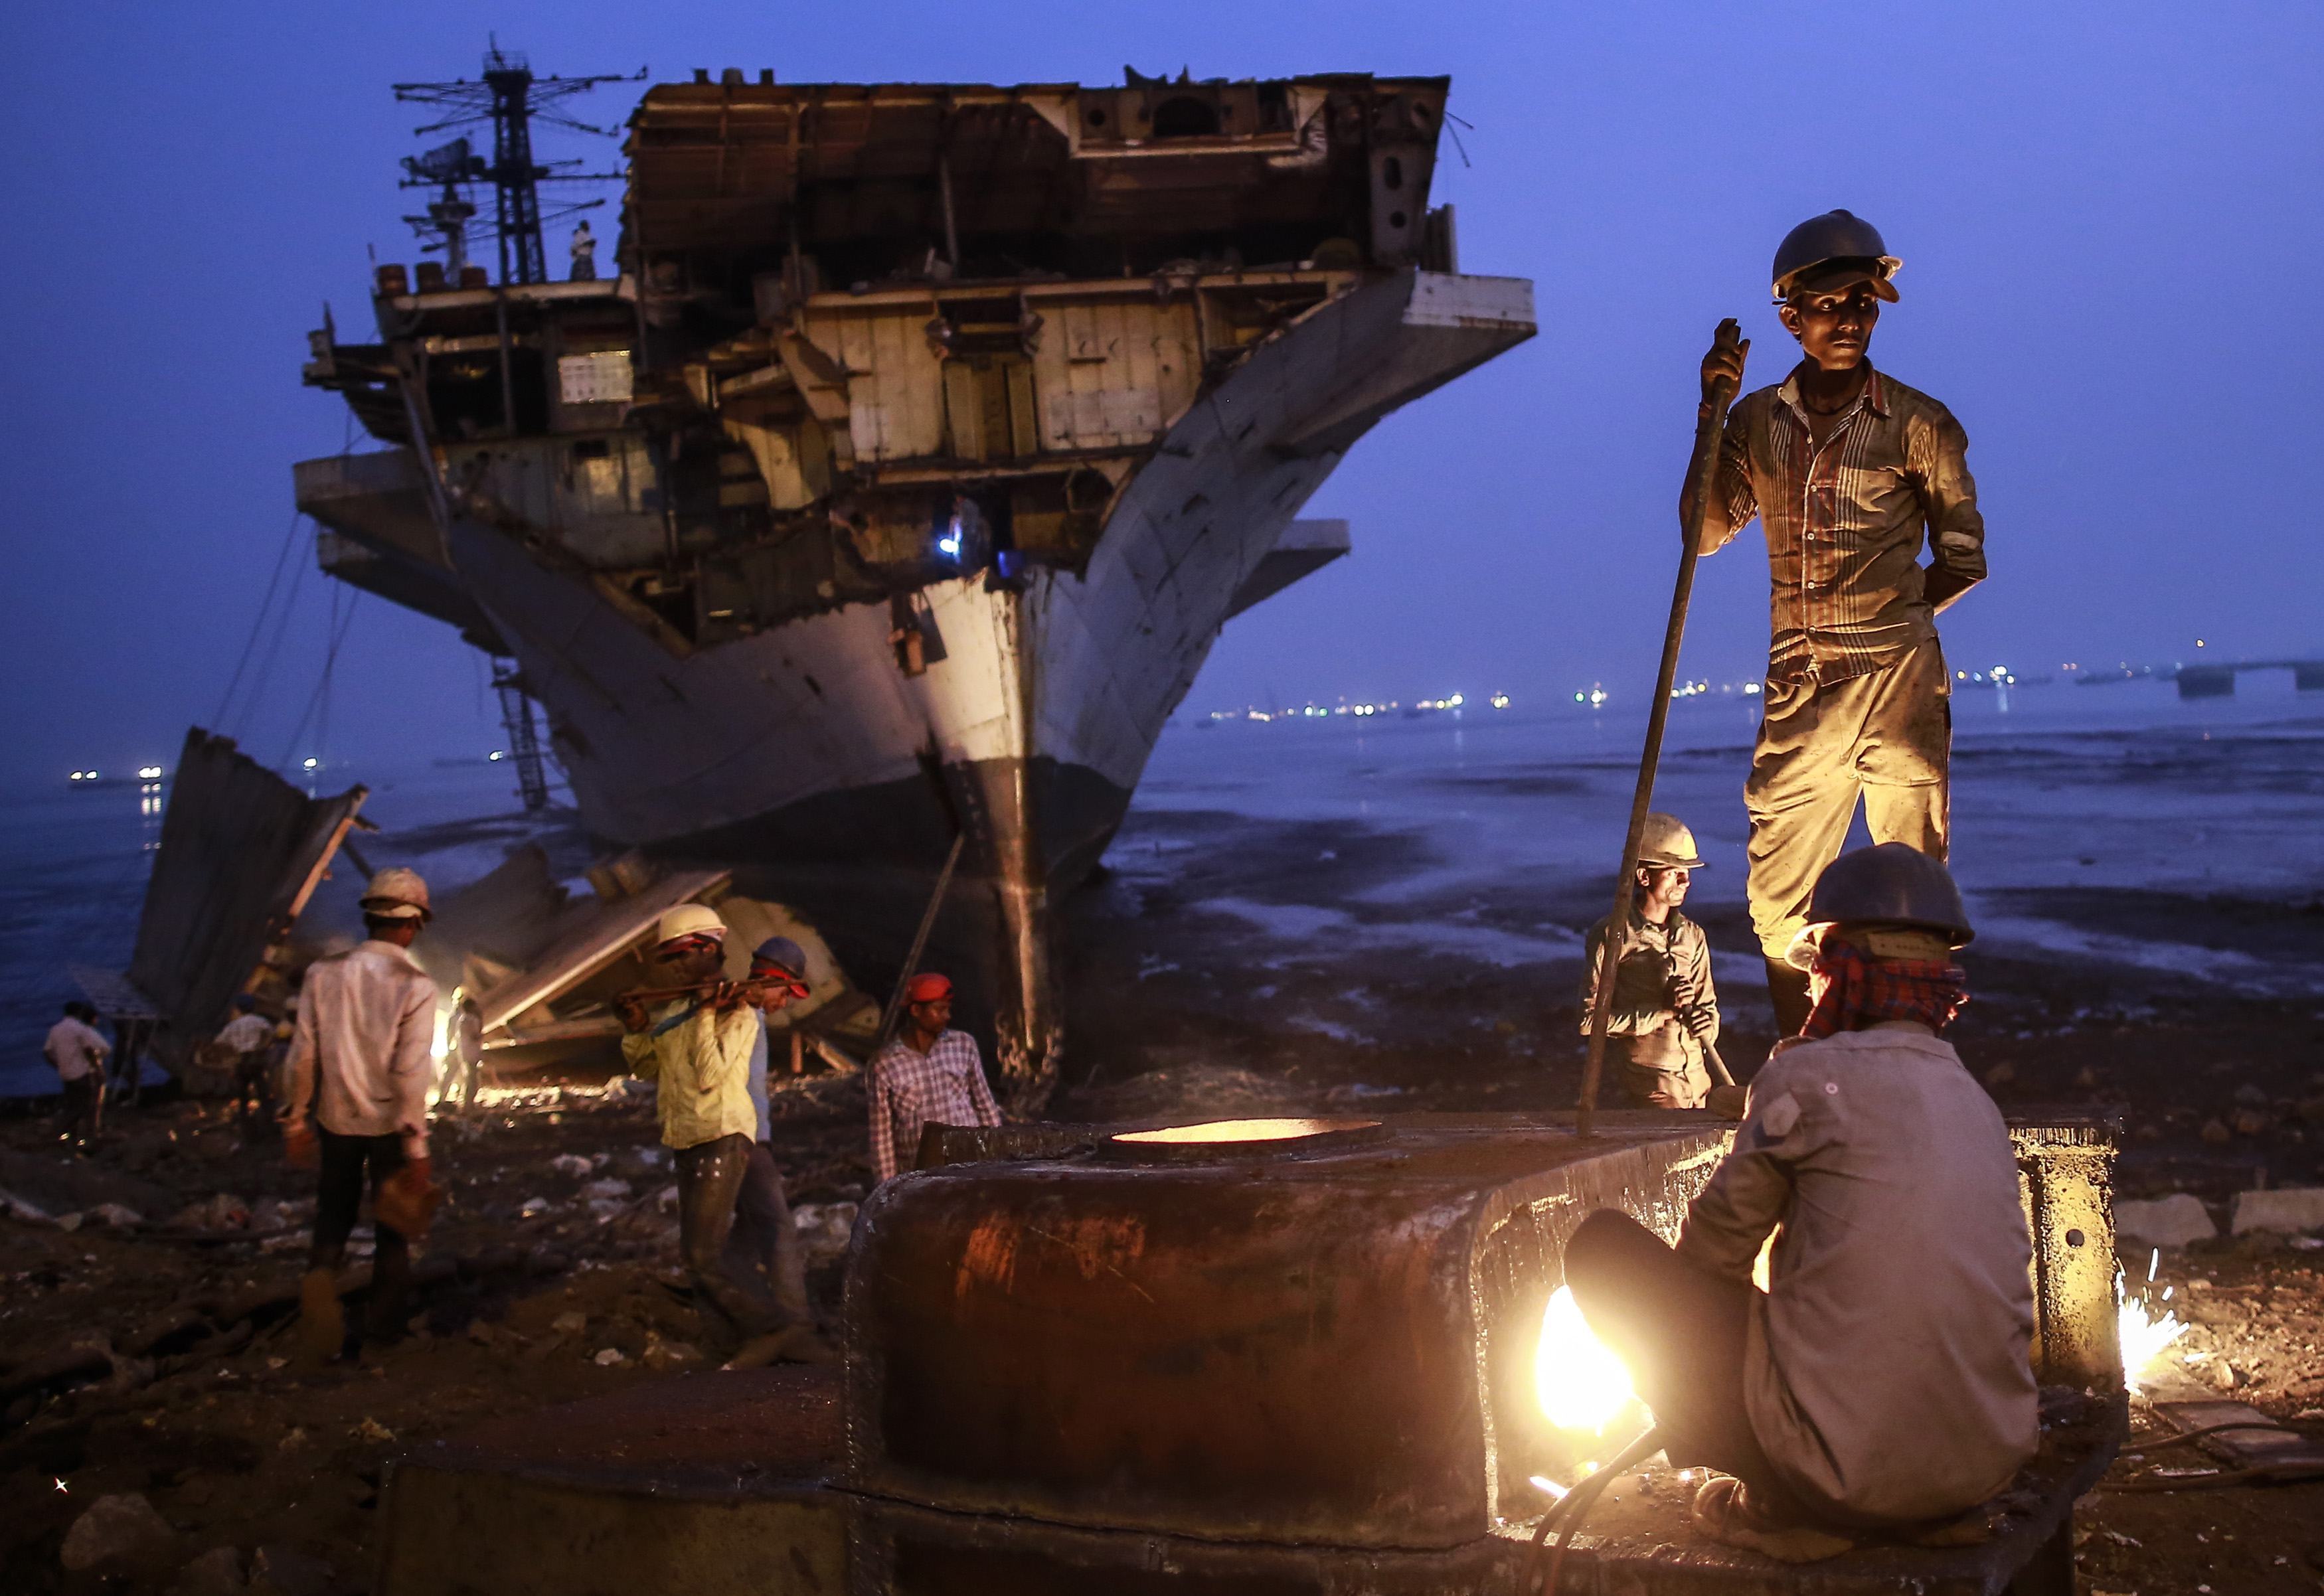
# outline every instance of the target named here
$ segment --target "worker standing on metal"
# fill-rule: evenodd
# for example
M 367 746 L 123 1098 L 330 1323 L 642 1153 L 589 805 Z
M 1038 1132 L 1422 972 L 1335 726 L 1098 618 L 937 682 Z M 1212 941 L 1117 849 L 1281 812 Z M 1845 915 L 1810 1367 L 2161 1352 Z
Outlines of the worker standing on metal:
M 361 901 L 368 939 L 346 952 L 318 961 L 306 971 L 292 1041 L 283 1124 L 286 1154 L 294 1165 L 318 1169 L 318 1202 L 308 1271 L 301 1287 L 300 1342 L 310 1358 L 340 1356 L 347 1345 L 337 1280 L 368 1176 L 374 1218 L 374 1264 L 363 1331 L 369 1341 L 392 1340 L 401 1333 L 410 1278 L 409 1242 L 424 1231 L 437 1195 L 431 1178 L 426 1120 L 438 989 L 408 951 L 431 914 L 427 883 L 412 870 L 396 867 L 375 872 Z
M 1691 829 L 1673 816 L 1655 813 L 1647 815 L 1637 864 L 1638 894 L 1618 950 L 1608 1030 L 1608 1056 L 1618 1065 L 1618 1077 L 1631 1101 L 1639 1107 L 1694 1110 L 1704 1106 L 1712 1084 L 1704 1051 L 1718 1041 L 1720 1018 L 1707 940 L 1700 927 L 1680 912 L 1694 872 L 1702 866 Z M 1589 1032 L 1611 917 L 1592 927 L 1586 940 L 1581 1011 L 1582 1033 Z
M 1589 1215 L 1564 1250 L 1566 1278 L 1591 1328 L 1621 1356 L 1666 1435 L 1671 1463 L 1720 1471 L 1697 1496 L 1695 1522 L 1719 1539 L 1801 1562 L 1844 1551 L 1855 1531 L 1936 1526 L 1986 1501 L 2034 1453 L 2038 1438 L 2030 1242 L 2012 1139 L 1998 1110 L 1940 1034 L 1968 998 L 1954 951 L 1972 936 L 1959 893 L 1941 863 L 1895 842 L 1849 853 L 1822 872 L 1790 958 L 1809 975 L 1813 1005 L 1802 1036 L 1781 1042 L 1755 1078 L 1733 1147 L 1690 1206 L 1675 1250 L 1619 1211 Z M 1754 1260 L 1775 1235 L 1766 1292 L 1753 1287 Z
M 1941 862 L 1949 841 L 1950 681 L 1932 618 L 1987 575 L 1983 530 L 1962 428 L 1941 403 L 1874 370 L 1867 353 L 1883 303 L 1896 303 L 1896 260 L 1870 224 L 1840 209 L 1800 224 L 1780 244 L 1772 270 L 1780 318 L 1805 356 L 1782 383 L 1745 395 L 1727 416 L 1714 503 L 1703 522 L 1702 553 L 1714 552 L 1757 516 L 1766 530 L 1772 577 L 1772 636 L 1760 729 L 1746 792 L 1751 821 L 1748 895 L 1781 1034 L 1794 1034 L 1807 1014 L 1805 976 L 1784 962 L 1819 873 L 1840 852 L 1860 798 L 1874 843 L 1903 842 Z M 1749 344 L 1715 346 L 1702 367 L 1706 402 L 1717 381 L 1738 385 Z M 1691 482 L 1682 505 L 1682 525 L 1695 526 Z
M 906 988 L 905 1023 L 900 1035 L 880 1052 L 873 1061 L 869 1095 L 872 1161 L 877 1180 L 883 1182 L 916 1164 L 923 1124 L 999 1126 L 1003 1121 L 985 1075 L 980 1051 L 973 1036 L 949 1029 L 954 988 L 948 976 L 929 973 L 913 976 Z
M 724 946 L 728 928 L 715 909 L 690 902 L 670 909 L 659 920 L 651 963 L 669 987 L 692 989 L 654 1003 L 629 995 L 621 1000 L 623 1057 L 641 1078 L 655 1080 L 662 1140 L 673 1152 L 678 1179 L 681 1257 L 709 1324 L 723 1324 L 742 1344 L 736 1361 L 744 1368 L 780 1358 L 800 1324 L 775 1303 L 742 1259 L 729 1250 L 740 1199 L 751 1176 L 759 1117 L 750 1089 L 751 1060 L 764 1031 L 745 984 L 724 979 Z
M 269 1065 L 274 1026 L 259 1011 L 255 996 L 244 992 L 234 998 L 235 1015 L 222 1029 L 216 1039 L 221 1050 L 231 1056 L 235 1084 L 235 1107 L 237 1117 L 261 1124 L 271 1124 L 273 1109 L 273 1093 Z
M 43 1056 L 59 1075 L 62 1096 L 58 1135 L 81 1155 L 91 1151 L 98 1137 L 105 1093 L 106 1063 L 113 1049 L 95 1026 L 97 1011 L 85 1001 L 71 999 L 63 1005 L 63 1016 L 50 1029 L 43 1044 Z

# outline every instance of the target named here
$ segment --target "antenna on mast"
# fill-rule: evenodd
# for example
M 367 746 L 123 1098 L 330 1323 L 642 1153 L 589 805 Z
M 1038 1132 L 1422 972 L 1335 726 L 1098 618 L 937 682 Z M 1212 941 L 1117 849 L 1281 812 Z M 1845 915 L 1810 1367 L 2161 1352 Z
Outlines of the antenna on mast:
M 490 35 L 481 80 L 393 85 L 398 100 L 442 106 L 453 114 L 414 131 L 422 135 L 490 121 L 494 139 L 490 163 L 472 152 L 465 137 L 405 161 L 404 187 L 443 187 L 442 198 L 429 205 L 428 219 L 406 218 L 422 232 L 440 234 L 448 255 L 456 247 L 465 264 L 466 223 L 475 209 L 457 190 L 457 184 L 473 180 L 491 181 L 496 191 L 496 233 L 503 284 L 548 281 L 539 185 L 549 182 L 620 181 L 622 173 L 571 171 L 579 161 L 538 161 L 532 151 L 532 125 L 536 119 L 573 131 L 605 137 L 618 136 L 618 130 L 582 123 L 555 107 L 602 84 L 642 80 L 647 74 L 536 78 L 523 54 L 503 51 Z M 604 204 L 595 198 L 561 206 L 559 217 Z

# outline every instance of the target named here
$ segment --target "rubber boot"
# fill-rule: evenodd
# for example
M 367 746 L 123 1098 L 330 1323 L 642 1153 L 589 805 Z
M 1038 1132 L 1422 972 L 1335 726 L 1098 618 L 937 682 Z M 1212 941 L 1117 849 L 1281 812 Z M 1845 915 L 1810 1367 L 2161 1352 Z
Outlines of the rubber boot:
M 337 1269 L 315 1267 L 303 1275 L 300 1285 L 300 1311 L 297 1334 L 300 1352 L 308 1361 L 319 1364 L 340 1356 L 345 1346 L 346 1324 L 338 1290 Z
M 1804 1026 L 1812 1010 L 1808 973 L 1780 959 L 1766 958 L 1766 983 L 1779 1038 L 1796 1036 Z

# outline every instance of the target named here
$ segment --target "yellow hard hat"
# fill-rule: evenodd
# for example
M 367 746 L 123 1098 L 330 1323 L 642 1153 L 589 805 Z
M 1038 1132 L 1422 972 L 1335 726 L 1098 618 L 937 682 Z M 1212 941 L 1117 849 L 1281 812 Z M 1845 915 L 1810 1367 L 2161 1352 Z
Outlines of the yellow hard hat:
M 376 918 L 431 919 L 428 885 L 416 871 L 403 867 L 390 867 L 378 872 L 373 876 L 360 904 L 364 911 Z
M 1704 867 L 1691 829 L 1674 816 L 1658 812 L 1646 815 L 1637 862 L 1641 866 L 1658 869 L 1697 870 Z
M 668 910 L 661 916 L 657 931 L 658 943 L 665 944 L 690 936 L 702 936 L 723 941 L 727 930 L 726 925 L 715 910 L 701 904 L 685 903 Z

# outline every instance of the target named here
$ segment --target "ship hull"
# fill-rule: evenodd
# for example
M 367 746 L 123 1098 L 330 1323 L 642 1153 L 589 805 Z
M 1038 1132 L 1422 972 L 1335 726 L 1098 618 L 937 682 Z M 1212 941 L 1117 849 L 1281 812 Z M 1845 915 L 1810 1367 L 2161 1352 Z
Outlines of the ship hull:
M 548 708 L 555 750 L 591 831 L 618 844 L 720 858 L 754 883 L 823 915 L 837 946 L 875 983 L 895 970 L 955 836 L 964 850 L 936 949 L 982 975 L 1005 1075 L 1037 1096 L 1056 1076 L 1060 1046 L 1049 952 L 1051 906 L 1095 865 L 1121 820 L 1162 727 L 1185 695 L 1240 595 L 1272 590 L 1262 567 L 1301 506 L 1378 418 L 1532 334 L 1528 282 L 1406 271 L 1342 293 L 1267 338 L 1198 393 L 1120 487 L 1082 569 L 1037 565 L 1008 577 L 985 568 L 919 587 L 904 613 L 919 647 L 899 648 L 899 610 L 891 604 L 847 604 L 708 648 L 689 648 L 580 570 L 466 509 L 448 479 L 436 503 L 456 583 L 521 663 L 525 689 Z

